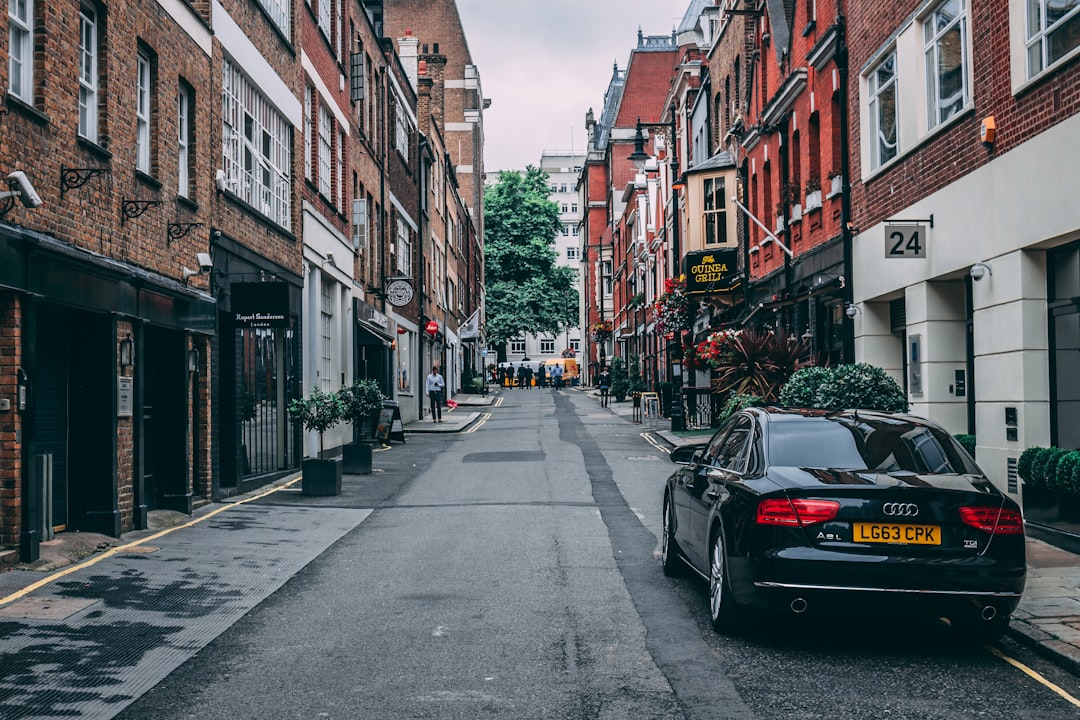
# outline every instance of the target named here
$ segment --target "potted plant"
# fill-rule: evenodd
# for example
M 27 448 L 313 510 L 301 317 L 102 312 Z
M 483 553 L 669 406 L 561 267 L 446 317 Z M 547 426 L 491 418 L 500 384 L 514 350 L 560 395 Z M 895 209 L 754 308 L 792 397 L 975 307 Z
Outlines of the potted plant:
M 625 361 L 621 356 L 617 356 L 612 359 L 610 367 L 611 384 L 610 385 L 610 394 L 615 398 L 616 402 L 623 402 L 630 391 L 631 385 L 630 379 L 627 373 L 627 369 Z
M 344 472 L 350 474 L 372 474 L 372 447 L 374 440 L 374 429 L 385 397 L 375 379 L 361 379 L 355 381 L 351 386 L 345 387 L 339 393 L 344 404 L 345 418 L 352 422 L 354 442 L 344 445 L 343 452 Z
M 842 192 L 842 175 L 841 171 L 837 169 L 834 169 L 829 172 L 827 176 L 830 181 L 831 187 L 829 198 L 838 195 Z
M 342 462 L 340 458 L 324 459 L 323 433 L 335 425 L 344 417 L 345 409 L 343 400 L 337 393 L 326 393 L 315 387 L 307 398 L 296 398 L 288 405 L 288 413 L 293 420 L 301 422 L 305 429 L 317 432 L 319 437 L 319 456 L 315 458 L 305 458 L 302 462 L 302 495 L 339 495 L 341 490 Z
M 805 208 L 807 212 L 821 207 L 822 203 L 821 188 L 820 177 L 812 176 L 807 179 L 805 186 L 806 197 Z

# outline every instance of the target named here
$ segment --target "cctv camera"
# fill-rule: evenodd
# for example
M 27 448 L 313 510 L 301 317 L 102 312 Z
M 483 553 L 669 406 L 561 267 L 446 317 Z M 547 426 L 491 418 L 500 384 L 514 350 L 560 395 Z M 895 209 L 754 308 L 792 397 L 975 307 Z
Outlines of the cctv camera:
M 24 206 L 28 208 L 36 208 L 42 204 L 42 200 L 33 187 L 28 177 L 21 171 L 14 171 L 7 176 L 9 188 L 17 195 Z
M 975 281 L 981 281 L 988 273 L 992 275 L 992 271 L 989 266 L 983 263 L 974 263 L 969 270 L 970 277 Z
M 853 318 L 857 315 L 857 310 L 855 306 L 849 304 L 845 309 L 845 315 L 849 318 Z
M 203 252 L 199 252 L 197 255 L 197 260 L 201 273 L 209 273 L 213 267 L 211 256 L 207 253 Z

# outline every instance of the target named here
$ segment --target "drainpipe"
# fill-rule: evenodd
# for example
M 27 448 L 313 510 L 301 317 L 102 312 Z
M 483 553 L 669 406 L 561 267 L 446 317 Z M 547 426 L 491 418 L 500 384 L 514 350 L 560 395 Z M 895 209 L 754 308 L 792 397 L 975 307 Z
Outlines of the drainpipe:
M 849 59 L 846 41 L 846 23 L 844 15 L 839 15 L 836 20 L 837 42 L 834 59 L 838 72 L 840 100 L 839 109 L 841 172 L 841 214 L 840 218 L 843 253 L 844 272 L 843 299 L 845 306 L 853 302 L 853 242 L 851 222 L 852 213 L 851 200 L 849 137 L 848 125 L 849 119 L 848 102 Z M 848 320 L 843 325 L 843 347 L 844 363 L 855 363 L 854 342 L 854 320 Z
M 787 219 L 790 212 L 789 204 L 784 201 L 784 187 L 789 183 L 790 167 L 788 132 L 788 125 L 791 116 L 787 116 L 775 128 L 779 137 L 780 185 L 780 197 L 784 208 L 785 224 L 779 240 L 790 250 L 790 225 Z M 790 252 L 784 252 L 784 290 L 789 297 L 793 294 L 792 265 L 792 256 Z M 787 329 L 791 332 L 798 334 L 798 328 L 791 328 L 792 320 L 792 306 L 788 306 L 784 312 L 788 316 Z

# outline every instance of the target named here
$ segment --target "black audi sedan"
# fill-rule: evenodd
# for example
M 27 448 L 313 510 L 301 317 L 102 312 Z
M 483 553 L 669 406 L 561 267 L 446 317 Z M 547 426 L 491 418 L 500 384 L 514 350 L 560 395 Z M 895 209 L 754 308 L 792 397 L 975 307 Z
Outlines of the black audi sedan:
M 709 611 L 713 627 L 722 633 L 738 629 L 744 610 L 774 610 L 798 614 L 817 610 L 923 614 L 948 618 L 952 626 L 969 638 L 983 640 L 999 637 L 1021 598 L 1027 576 L 1023 517 L 1016 503 L 997 489 L 951 435 L 931 421 L 910 415 L 848 410 L 843 412 L 767 407 L 736 412 L 705 444 L 678 448 L 671 459 L 681 465 L 666 481 L 663 498 L 662 562 L 665 574 L 676 575 L 688 568 L 709 582 Z

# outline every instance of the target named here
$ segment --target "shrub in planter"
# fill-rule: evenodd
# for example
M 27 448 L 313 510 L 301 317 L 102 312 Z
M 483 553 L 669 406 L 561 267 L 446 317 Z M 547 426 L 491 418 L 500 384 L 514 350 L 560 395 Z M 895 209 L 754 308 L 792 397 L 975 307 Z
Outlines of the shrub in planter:
M 832 410 L 861 409 L 891 412 L 902 412 L 907 410 L 907 401 L 903 391 L 893 378 L 881 368 L 863 363 L 857 363 L 825 369 L 819 368 L 805 368 L 798 370 L 784 386 L 780 394 L 780 402 L 785 405 L 800 405 Z M 792 391 L 788 394 L 788 386 L 795 381 Z
M 1031 460 L 1028 483 L 1031 487 L 1038 488 L 1047 488 L 1045 472 L 1045 466 L 1048 459 L 1053 453 L 1054 448 L 1047 448 L 1039 447 L 1034 449 Z
M 1047 468 L 1048 476 L 1052 465 L 1054 472 L 1051 487 L 1066 493 L 1076 493 L 1078 489 L 1074 483 L 1074 479 L 1077 475 L 1077 469 L 1080 464 L 1080 451 L 1073 451 L 1063 452 L 1057 457 L 1056 464 L 1049 462 Z
M 306 495 L 340 495 L 341 487 L 342 464 L 339 459 L 321 459 L 324 451 L 323 438 L 324 432 L 340 422 L 345 416 L 345 403 L 337 393 L 325 393 L 315 387 L 309 397 L 295 399 L 288 405 L 288 413 L 295 421 L 300 421 L 307 430 L 319 432 L 319 457 L 306 459 L 302 463 L 302 493 Z
M 734 393 L 729 395 L 720 413 L 718 420 L 719 425 L 724 423 L 730 416 L 739 411 L 748 407 L 757 407 L 765 404 L 764 399 L 758 396 L 750 394 L 738 394 Z
M 827 383 L 832 374 L 828 368 L 817 366 L 811 366 L 796 371 L 782 387 L 779 398 L 780 404 L 792 407 L 820 407 L 820 402 L 818 395 L 820 388 Z
M 1018 476 L 1023 480 L 1026 485 L 1032 486 L 1032 465 L 1038 454 L 1047 449 L 1042 447 L 1034 446 L 1025 449 L 1018 460 L 1017 469 Z
M 976 438 L 974 435 L 966 434 L 959 434 L 954 436 L 961 446 L 974 458 L 976 449 Z
M 358 437 L 370 437 L 376 420 L 385 398 L 377 382 L 372 379 L 361 379 L 355 381 L 351 386 L 345 387 L 339 393 L 344 405 L 345 413 L 343 418 L 352 421 L 354 428 L 354 433 Z M 366 426 L 366 434 L 362 436 L 357 434 L 363 432 Z
M 627 374 L 627 369 L 625 360 L 621 356 L 617 356 L 611 359 L 610 370 L 611 383 L 609 391 L 612 396 L 614 396 L 617 402 L 622 402 L 630 392 L 631 388 L 630 378 Z

